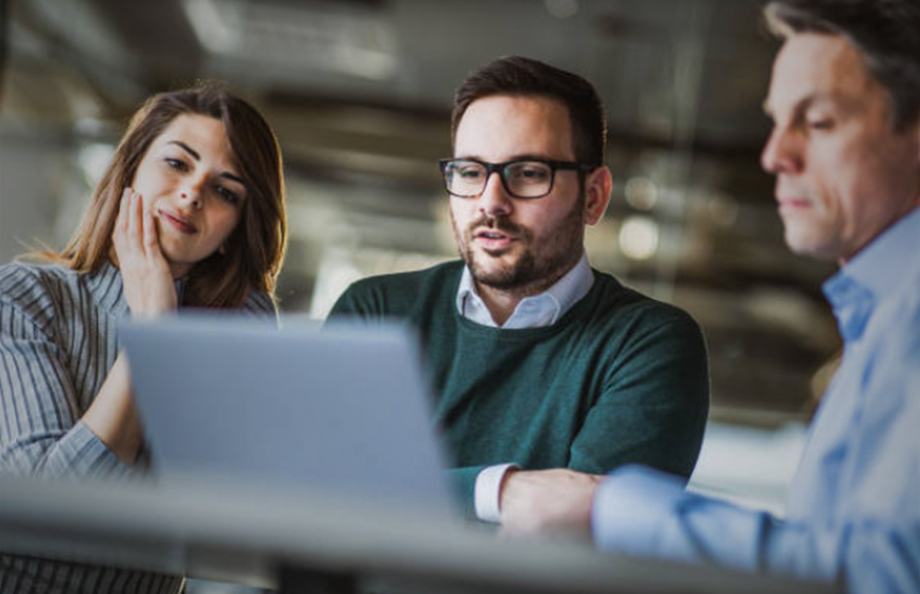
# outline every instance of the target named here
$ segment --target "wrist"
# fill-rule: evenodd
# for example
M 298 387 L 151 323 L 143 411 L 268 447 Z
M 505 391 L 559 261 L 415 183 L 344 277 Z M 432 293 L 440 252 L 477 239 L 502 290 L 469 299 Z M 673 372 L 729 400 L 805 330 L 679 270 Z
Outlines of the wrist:
M 499 484 L 498 495 L 498 510 L 500 515 L 505 501 L 505 497 L 508 492 L 508 486 L 509 482 L 513 482 L 512 476 L 517 473 L 520 469 L 516 467 L 508 469 L 504 474 Z

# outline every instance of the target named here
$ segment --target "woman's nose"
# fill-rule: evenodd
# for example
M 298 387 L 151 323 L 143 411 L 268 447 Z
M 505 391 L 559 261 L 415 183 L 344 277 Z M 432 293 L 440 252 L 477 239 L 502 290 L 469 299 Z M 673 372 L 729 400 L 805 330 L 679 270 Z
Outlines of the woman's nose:
M 202 186 L 204 182 L 193 182 L 185 185 L 180 189 L 179 194 L 180 200 L 183 202 L 189 203 L 192 207 L 197 208 L 201 206 Z

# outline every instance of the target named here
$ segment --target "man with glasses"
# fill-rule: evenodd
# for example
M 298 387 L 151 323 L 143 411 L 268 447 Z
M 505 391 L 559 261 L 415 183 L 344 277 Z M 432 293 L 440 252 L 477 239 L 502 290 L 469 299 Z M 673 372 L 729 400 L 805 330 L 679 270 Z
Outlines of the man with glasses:
M 532 508 L 555 504 L 554 484 L 568 479 L 594 481 L 590 473 L 603 473 L 627 462 L 640 462 L 688 478 L 698 455 L 708 408 L 708 375 L 704 343 L 696 323 L 683 311 L 643 296 L 590 267 L 584 249 L 584 229 L 602 218 L 611 192 L 611 174 L 604 165 L 605 117 L 595 89 L 583 78 L 530 59 L 511 57 L 498 60 L 471 75 L 458 89 L 452 120 L 454 157 L 441 162 L 456 243 L 462 260 L 417 272 L 370 278 L 355 283 L 338 301 L 332 314 L 407 319 L 419 330 L 436 392 L 435 414 L 455 458 L 454 474 L 470 514 L 490 522 L 527 522 Z

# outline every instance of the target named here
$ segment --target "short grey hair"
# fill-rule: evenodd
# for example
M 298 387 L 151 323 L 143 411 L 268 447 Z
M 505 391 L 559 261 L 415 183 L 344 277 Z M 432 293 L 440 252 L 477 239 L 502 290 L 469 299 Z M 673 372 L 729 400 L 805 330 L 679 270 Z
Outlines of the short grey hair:
M 785 39 L 795 34 L 808 32 L 838 35 L 854 46 L 861 53 L 866 70 L 886 90 L 891 108 L 891 121 L 893 129 L 900 132 L 920 118 L 920 2 L 916 0 L 771 0 L 765 5 L 764 14 L 769 28 L 777 36 Z

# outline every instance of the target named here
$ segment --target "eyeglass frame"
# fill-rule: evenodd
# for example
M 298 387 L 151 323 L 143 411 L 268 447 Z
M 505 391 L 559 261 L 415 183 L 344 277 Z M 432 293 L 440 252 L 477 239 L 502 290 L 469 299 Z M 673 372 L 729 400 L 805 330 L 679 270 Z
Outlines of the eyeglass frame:
M 540 158 L 520 158 L 500 163 L 491 163 L 472 158 L 445 158 L 439 160 L 442 180 L 449 195 L 467 199 L 479 197 L 485 190 L 492 174 L 498 172 L 503 189 L 511 196 L 517 199 L 524 200 L 540 199 L 550 194 L 554 186 L 556 170 L 572 170 L 582 174 L 595 170 L 600 167 L 571 161 L 563 161 Z M 540 163 L 546 165 L 550 168 L 550 179 L 548 191 L 537 196 L 520 196 L 512 192 L 503 173 L 506 167 L 519 163 Z M 485 167 L 486 174 L 482 189 L 476 194 L 464 195 L 451 192 L 446 175 L 446 168 L 449 163 L 463 161 L 475 163 Z

